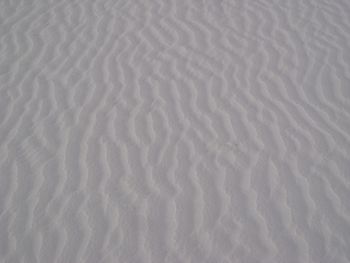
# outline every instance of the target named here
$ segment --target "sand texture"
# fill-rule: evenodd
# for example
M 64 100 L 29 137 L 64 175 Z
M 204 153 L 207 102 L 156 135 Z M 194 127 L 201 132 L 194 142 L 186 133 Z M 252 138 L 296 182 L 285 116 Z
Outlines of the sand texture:
M 346 263 L 350 263 L 350 0 L 0 0 L 0 263 Z

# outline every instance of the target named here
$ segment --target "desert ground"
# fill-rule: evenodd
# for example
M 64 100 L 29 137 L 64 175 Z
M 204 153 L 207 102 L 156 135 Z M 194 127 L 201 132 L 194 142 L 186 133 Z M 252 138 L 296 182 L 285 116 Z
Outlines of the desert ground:
M 340 263 L 350 263 L 350 1 L 346 0 L 0 0 L 0 263 Z

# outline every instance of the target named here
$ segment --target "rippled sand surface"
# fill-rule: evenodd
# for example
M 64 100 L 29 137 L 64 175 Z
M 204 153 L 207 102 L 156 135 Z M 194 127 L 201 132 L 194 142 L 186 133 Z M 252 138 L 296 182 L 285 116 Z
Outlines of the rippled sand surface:
M 49 0 L 0 0 L 0 263 L 319 263 L 350 263 L 350 1 L 343 0 Z

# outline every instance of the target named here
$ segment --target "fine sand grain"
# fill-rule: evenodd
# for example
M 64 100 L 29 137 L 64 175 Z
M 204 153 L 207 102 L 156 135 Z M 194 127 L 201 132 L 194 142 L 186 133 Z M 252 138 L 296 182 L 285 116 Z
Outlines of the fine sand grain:
M 350 1 L 346 0 L 0 0 L 0 263 L 334 263 L 350 263 Z

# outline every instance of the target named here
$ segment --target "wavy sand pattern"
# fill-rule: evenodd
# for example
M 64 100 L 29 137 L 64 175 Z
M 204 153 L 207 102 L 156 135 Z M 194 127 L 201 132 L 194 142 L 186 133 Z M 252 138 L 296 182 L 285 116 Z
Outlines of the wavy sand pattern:
M 0 263 L 76 263 L 125 263 L 151 262 L 156 263 L 261 263 L 350 263 L 350 2 L 346 0 L 12 0 L 1 0 L 0 9 Z

